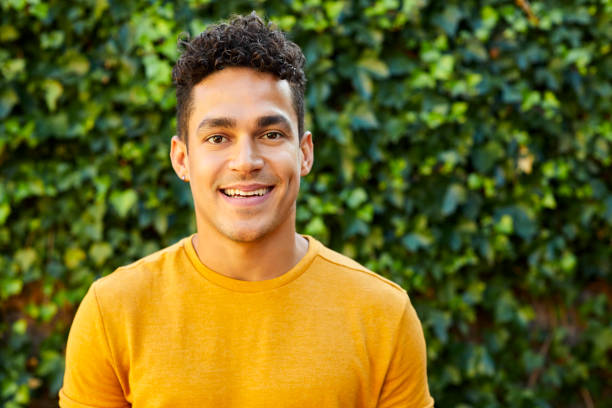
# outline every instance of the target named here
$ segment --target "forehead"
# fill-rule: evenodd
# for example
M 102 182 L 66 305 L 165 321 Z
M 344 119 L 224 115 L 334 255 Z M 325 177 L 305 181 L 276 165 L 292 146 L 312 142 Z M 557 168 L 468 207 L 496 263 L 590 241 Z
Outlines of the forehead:
M 201 120 L 209 118 L 226 117 L 235 119 L 237 122 L 254 120 L 258 117 L 273 114 L 285 115 L 297 132 L 297 116 L 293 108 L 291 88 L 288 81 L 279 79 L 272 74 L 259 72 L 250 68 L 230 67 L 214 73 L 206 77 L 192 89 L 192 111 L 189 122 L 190 133 Z

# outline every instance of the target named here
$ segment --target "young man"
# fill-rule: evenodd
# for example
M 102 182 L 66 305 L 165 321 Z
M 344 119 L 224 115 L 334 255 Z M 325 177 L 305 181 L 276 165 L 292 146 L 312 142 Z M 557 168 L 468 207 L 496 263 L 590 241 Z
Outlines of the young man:
M 196 211 L 197 233 L 95 282 L 79 307 L 68 341 L 64 385 L 60 393 L 61 407 L 433 407 L 427 384 L 425 345 L 420 323 L 404 290 L 309 237 L 295 233 L 296 200 L 301 177 L 309 174 L 313 161 L 312 134 L 303 130 L 304 58 L 300 48 L 253 14 L 211 27 L 192 41 L 183 43 L 185 49 L 173 71 L 178 103 L 178 136 L 171 138 L 171 161 L 178 176 L 190 184 Z

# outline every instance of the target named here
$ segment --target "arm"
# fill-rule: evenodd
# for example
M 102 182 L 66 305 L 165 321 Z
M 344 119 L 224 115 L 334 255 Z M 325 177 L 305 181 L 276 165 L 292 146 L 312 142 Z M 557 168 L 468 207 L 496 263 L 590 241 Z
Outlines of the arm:
M 420 322 L 408 298 L 405 309 L 398 328 L 394 352 L 387 372 L 378 404 L 378 408 L 395 407 L 428 408 L 434 407 L 433 400 L 430 395 L 427 381 L 426 358 L 426 349 L 424 337 Z
M 121 407 L 127 407 L 131 405 L 125 400 L 123 390 L 117 376 L 116 367 L 109 347 L 104 324 L 93 284 L 80 305 L 72 325 L 68 340 L 66 354 L 66 366 L 63 386 L 60 392 L 60 408 Z

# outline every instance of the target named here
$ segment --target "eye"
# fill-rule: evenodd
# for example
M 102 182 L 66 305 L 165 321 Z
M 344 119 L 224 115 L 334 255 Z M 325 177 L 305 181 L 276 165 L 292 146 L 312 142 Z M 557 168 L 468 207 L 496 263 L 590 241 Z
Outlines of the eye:
M 227 139 L 225 136 L 221 135 L 212 135 L 206 139 L 206 142 L 213 144 L 220 144 L 226 141 Z
M 263 135 L 262 137 L 268 140 L 277 140 L 282 138 L 283 136 L 280 132 L 272 131 L 273 132 L 268 132 Z

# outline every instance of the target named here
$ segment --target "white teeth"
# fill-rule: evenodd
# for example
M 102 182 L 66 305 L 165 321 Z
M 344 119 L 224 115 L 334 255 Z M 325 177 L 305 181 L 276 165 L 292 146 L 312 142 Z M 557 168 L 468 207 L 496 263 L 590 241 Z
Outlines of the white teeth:
M 269 190 L 269 188 L 264 188 L 256 190 L 250 191 L 244 191 L 237 189 L 233 189 L 229 188 L 231 189 L 224 189 L 223 191 L 226 195 L 234 197 L 241 197 L 258 196 L 262 196 L 266 194 Z

